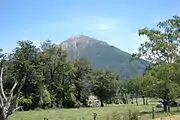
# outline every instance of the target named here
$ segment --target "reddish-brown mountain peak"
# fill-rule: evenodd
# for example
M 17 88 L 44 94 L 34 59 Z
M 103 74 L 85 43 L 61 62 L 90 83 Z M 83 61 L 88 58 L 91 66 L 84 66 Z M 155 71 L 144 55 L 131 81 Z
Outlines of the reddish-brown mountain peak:
M 63 48 L 68 49 L 76 48 L 77 49 L 83 49 L 88 45 L 92 45 L 94 43 L 99 42 L 99 40 L 97 40 L 88 36 L 82 35 L 78 35 L 80 36 L 73 36 L 69 38 L 65 41 L 61 43 L 63 47 Z
M 96 40 L 95 39 L 88 36 L 82 35 L 78 35 L 80 36 L 73 36 L 67 39 L 67 41 L 72 42 L 81 42 L 94 41 L 98 41 Z

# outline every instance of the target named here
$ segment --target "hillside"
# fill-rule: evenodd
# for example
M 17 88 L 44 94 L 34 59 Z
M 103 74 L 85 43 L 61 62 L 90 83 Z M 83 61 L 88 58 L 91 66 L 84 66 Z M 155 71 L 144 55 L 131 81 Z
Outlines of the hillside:
M 69 59 L 73 59 L 81 57 L 86 58 L 92 62 L 92 66 L 96 68 L 108 68 L 118 73 L 125 78 L 129 78 L 136 75 L 140 74 L 141 75 L 145 69 L 145 65 L 146 67 L 149 63 L 143 60 L 139 60 L 131 61 L 131 55 L 115 47 L 110 45 L 105 42 L 98 40 L 95 39 L 87 36 L 81 35 L 82 36 L 78 36 L 72 37 L 68 39 L 61 43 L 62 47 L 68 52 L 69 58 Z

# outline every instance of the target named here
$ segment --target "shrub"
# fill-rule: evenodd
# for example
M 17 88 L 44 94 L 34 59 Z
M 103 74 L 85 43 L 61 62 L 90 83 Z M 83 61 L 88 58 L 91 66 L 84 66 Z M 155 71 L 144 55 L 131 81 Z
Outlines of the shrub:
M 106 120 L 119 120 L 123 120 L 121 114 L 120 116 L 120 112 L 119 114 L 117 110 L 115 110 L 111 113 L 111 117 L 109 116 L 109 112 L 106 116 Z M 110 119 L 110 118 L 111 118 L 112 119 Z
M 138 111 L 132 112 L 132 110 L 129 110 L 128 116 L 129 118 L 129 120 L 138 120 L 139 111 L 138 113 Z

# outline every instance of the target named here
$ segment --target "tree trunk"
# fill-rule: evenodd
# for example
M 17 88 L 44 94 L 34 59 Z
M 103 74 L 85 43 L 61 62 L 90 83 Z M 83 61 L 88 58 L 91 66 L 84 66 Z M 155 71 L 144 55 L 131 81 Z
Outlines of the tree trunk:
M 5 116 L 0 116 L 0 120 L 8 120 L 8 118 L 3 117 Z
M 136 95 L 136 103 L 138 107 L 138 99 Z
M 143 105 L 147 104 L 145 102 L 145 96 L 142 96 L 143 101 Z
M 101 107 L 104 107 L 103 100 L 100 98 Z
M 134 104 L 134 100 L 132 95 L 131 98 L 131 103 Z
M 163 103 L 163 106 L 164 112 L 168 112 L 167 106 L 168 108 L 167 104 Z
M 168 112 L 168 108 L 169 104 L 168 105 L 169 101 L 165 100 L 162 102 L 163 106 L 164 112 Z
M 168 112 L 170 112 L 170 105 L 168 105 Z
M 8 118 L 4 118 L 1 120 L 8 120 Z
M 0 111 L 0 120 L 8 120 L 8 119 L 3 113 L 2 108 Z
M 148 105 L 148 97 L 146 97 L 146 105 Z
M 123 104 L 127 104 L 126 101 L 126 100 L 123 96 L 122 100 Z
M 128 98 L 126 92 L 125 94 L 126 104 L 128 104 Z
M 112 104 L 112 99 L 110 99 L 109 102 L 109 104 Z

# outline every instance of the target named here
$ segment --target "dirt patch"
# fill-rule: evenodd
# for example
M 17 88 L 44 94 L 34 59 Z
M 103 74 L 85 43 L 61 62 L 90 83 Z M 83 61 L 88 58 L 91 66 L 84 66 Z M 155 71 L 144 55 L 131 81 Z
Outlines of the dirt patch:
M 180 120 L 180 116 L 179 115 L 177 116 L 173 116 L 164 118 L 160 118 L 156 120 Z

